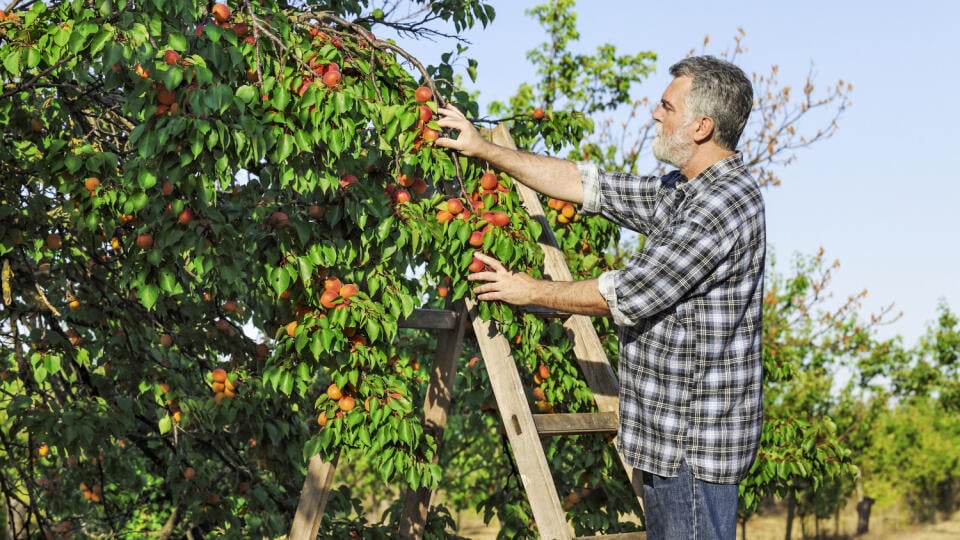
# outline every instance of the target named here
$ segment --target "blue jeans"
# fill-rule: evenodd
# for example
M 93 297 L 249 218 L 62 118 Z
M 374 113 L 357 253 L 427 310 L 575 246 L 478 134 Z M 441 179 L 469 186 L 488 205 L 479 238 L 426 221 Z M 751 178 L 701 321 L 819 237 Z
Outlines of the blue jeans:
M 687 463 L 683 461 L 677 477 L 665 477 L 644 473 L 644 506 L 648 540 L 736 540 L 738 487 L 734 484 L 713 484 L 694 478 Z

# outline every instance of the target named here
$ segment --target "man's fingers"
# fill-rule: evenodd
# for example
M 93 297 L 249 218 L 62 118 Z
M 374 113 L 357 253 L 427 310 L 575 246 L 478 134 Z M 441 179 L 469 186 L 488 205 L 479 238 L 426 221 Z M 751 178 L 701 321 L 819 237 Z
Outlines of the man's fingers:
M 505 272 L 506 268 L 502 264 L 500 261 L 488 255 L 478 252 L 474 254 L 474 257 L 480 260 L 485 264 L 492 269 L 497 272 Z

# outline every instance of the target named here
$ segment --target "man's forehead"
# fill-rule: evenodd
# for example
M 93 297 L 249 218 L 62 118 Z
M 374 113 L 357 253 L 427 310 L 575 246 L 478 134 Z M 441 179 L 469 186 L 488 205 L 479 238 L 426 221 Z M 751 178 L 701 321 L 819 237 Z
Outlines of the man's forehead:
M 662 101 L 666 104 L 672 105 L 675 108 L 682 107 L 686 96 L 689 92 L 693 82 L 693 78 L 687 75 L 674 78 L 665 90 L 662 96 Z

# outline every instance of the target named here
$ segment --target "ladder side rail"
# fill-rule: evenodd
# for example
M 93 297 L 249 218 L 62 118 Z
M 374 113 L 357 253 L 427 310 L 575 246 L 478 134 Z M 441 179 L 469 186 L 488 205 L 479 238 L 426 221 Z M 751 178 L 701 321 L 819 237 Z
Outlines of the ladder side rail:
M 461 353 L 467 315 L 465 302 L 461 301 L 456 302 L 455 312 L 457 316 L 453 328 L 441 332 L 438 337 L 437 346 L 433 358 L 433 365 L 424 402 L 424 429 L 434 437 L 437 442 L 437 450 L 433 458 L 434 463 L 438 463 L 442 444 L 443 434 L 448 418 L 453 397 L 458 361 Z M 429 510 L 433 490 L 426 487 L 421 487 L 416 490 L 407 493 L 400 519 L 399 534 L 400 538 L 422 538 Z

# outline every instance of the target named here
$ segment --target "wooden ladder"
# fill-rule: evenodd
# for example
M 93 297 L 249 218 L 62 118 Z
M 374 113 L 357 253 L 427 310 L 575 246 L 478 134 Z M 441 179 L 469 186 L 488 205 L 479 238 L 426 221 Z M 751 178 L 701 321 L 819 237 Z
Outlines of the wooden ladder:
M 588 413 L 533 414 L 525 394 L 521 378 L 507 338 L 496 329 L 496 323 L 478 318 L 476 300 L 464 299 L 456 303 L 453 310 L 416 310 L 412 317 L 401 322 L 400 327 L 439 330 L 438 339 L 424 405 L 424 427 L 440 444 L 453 396 L 453 389 L 466 323 L 471 322 L 487 370 L 491 386 L 523 485 L 541 538 L 569 540 L 573 537 L 546 458 L 541 437 L 593 433 L 616 435 L 618 427 L 618 383 L 590 318 L 582 315 L 565 315 L 564 327 L 586 382 L 594 394 L 598 412 Z M 327 462 L 315 455 L 310 462 L 289 540 L 311 540 L 316 539 L 337 461 Z M 543 233 L 539 241 L 544 253 L 544 276 L 557 281 L 570 281 L 572 277 L 536 193 L 519 183 L 514 184 L 529 216 L 541 222 Z M 422 538 L 432 493 L 428 488 L 421 488 L 407 495 L 401 516 L 399 534 L 401 538 Z M 504 126 L 500 126 L 490 132 L 491 140 L 500 145 L 515 148 L 515 144 Z M 642 509 L 642 484 L 639 472 L 622 462 Z M 645 532 L 597 536 L 609 540 L 646 539 Z

